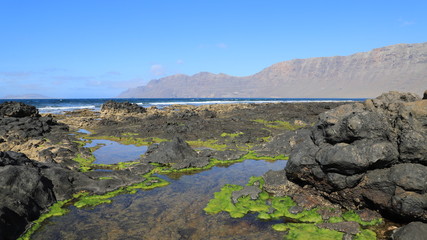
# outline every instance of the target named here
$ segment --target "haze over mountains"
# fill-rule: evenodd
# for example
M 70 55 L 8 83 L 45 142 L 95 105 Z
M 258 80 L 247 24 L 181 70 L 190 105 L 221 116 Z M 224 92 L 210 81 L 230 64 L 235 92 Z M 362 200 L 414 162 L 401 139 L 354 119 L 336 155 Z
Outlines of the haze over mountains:
M 323 57 L 291 60 L 277 63 L 253 75 L 244 77 L 237 77 L 224 74 L 217 74 L 202 72 L 191 76 L 179 74 L 152 80 L 145 86 L 130 89 L 120 94 L 119 97 L 134 98 L 216 98 L 241 97 L 296 98 L 316 97 L 329 98 L 375 97 L 384 92 L 395 90 L 422 94 L 427 88 L 427 42 L 414 44 L 399 44 L 375 49 L 371 51 L 358 53 L 348 56 Z

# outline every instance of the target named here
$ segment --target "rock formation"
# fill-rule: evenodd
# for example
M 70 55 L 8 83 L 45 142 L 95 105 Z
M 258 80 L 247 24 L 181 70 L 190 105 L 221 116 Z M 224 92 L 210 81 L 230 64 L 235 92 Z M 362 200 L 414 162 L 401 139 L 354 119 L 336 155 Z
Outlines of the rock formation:
M 416 220 L 427 221 L 427 141 L 427 100 L 422 100 L 419 96 L 409 93 L 389 92 L 374 99 L 359 103 L 343 105 L 321 114 L 317 123 L 310 129 L 299 130 L 287 138 L 280 151 L 290 152 L 290 159 L 285 169 L 287 178 L 293 182 L 303 186 L 311 186 L 328 199 L 350 209 L 362 207 L 367 207 L 380 210 L 384 214 L 400 221 L 412 221 Z M 278 144 L 268 143 L 267 149 Z
M 425 88 L 427 69 L 427 42 L 417 44 L 399 44 L 375 49 L 371 51 L 358 53 L 348 56 L 323 57 L 304 59 L 296 59 L 275 64 L 253 75 L 244 77 L 237 77 L 224 74 L 216 74 L 204 72 L 191 76 L 180 74 L 150 81 L 147 85 L 130 89 L 122 93 L 118 97 L 131 97 L 150 98 L 154 97 L 173 98 L 183 98 L 206 97 L 217 98 L 226 97 L 281 97 L 285 98 L 320 97 L 348 97 L 352 98 L 365 97 L 375 97 L 384 92 L 393 90 L 414 92 L 422 94 L 419 90 Z
M 180 169 L 192 167 L 203 167 L 209 164 L 209 158 L 207 157 L 201 156 L 188 145 L 185 141 L 180 138 L 176 137 L 172 141 L 168 142 L 163 142 L 157 145 L 151 145 L 147 151 L 144 158 L 143 157 L 143 162 L 152 163 L 159 163 L 167 165 L 171 165 L 175 169 Z

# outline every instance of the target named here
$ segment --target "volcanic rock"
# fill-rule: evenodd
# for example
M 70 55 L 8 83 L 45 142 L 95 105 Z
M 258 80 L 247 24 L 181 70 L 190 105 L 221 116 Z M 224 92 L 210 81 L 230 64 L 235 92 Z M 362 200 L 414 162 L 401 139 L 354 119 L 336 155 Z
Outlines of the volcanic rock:
M 409 224 L 398 229 L 393 233 L 392 238 L 394 240 L 425 240 L 427 237 L 427 225 L 426 223 L 418 222 L 411 222 Z
M 297 132 L 288 142 L 283 142 L 284 149 L 291 149 L 291 156 L 285 169 L 288 179 L 302 186 L 307 185 L 314 187 L 327 198 L 347 208 L 367 207 L 379 210 L 402 221 L 411 221 L 416 220 L 427 221 L 427 179 L 425 175 L 427 168 L 427 101 L 411 93 L 390 92 L 382 95 L 375 99 L 367 100 L 363 103 L 356 103 L 343 105 L 319 115 L 319 120 L 310 130 Z M 298 138 L 298 144 L 289 148 L 289 142 L 295 142 Z M 278 143 L 269 143 L 273 146 Z
M 179 169 L 191 167 L 203 167 L 209 164 L 209 158 L 204 156 L 199 156 L 199 154 L 190 147 L 185 141 L 178 137 L 175 137 L 172 141 L 168 142 L 163 142 L 159 144 L 155 144 L 150 146 L 147 151 L 144 158 L 142 160 L 143 162 L 154 163 L 158 163 L 172 166 L 172 168 Z

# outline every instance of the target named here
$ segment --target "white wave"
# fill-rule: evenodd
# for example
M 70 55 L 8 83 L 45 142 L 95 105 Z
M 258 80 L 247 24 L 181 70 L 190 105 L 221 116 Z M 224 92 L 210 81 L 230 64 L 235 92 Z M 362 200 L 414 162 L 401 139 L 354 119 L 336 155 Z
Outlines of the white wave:
M 62 113 L 66 111 L 71 111 L 81 109 L 96 109 L 96 106 L 92 105 L 87 105 L 89 106 L 50 106 L 42 107 L 38 108 L 40 113 Z
M 141 103 L 136 103 L 139 105 L 201 105 L 220 104 L 224 104 L 243 103 L 270 103 L 283 102 L 285 101 L 273 100 L 258 100 L 260 101 L 254 100 L 253 101 L 247 100 L 249 101 L 241 100 L 238 100 L 234 101 L 193 101 L 173 102 L 161 102 Z
M 90 106 L 72 106 L 60 107 L 52 106 L 42 107 L 38 109 L 41 110 L 59 110 L 76 109 L 83 109 L 88 108 L 93 109 L 91 108 L 96 108 L 96 106 L 92 105 L 88 105 Z

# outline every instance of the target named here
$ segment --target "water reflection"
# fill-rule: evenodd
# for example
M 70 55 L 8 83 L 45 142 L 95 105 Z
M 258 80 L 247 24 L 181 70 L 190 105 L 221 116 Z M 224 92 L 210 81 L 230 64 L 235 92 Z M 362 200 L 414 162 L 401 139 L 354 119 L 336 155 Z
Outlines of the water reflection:
M 132 161 L 137 160 L 140 156 L 146 152 L 148 147 L 146 146 L 125 145 L 114 141 L 106 140 L 92 140 L 92 142 L 85 145 L 86 148 L 94 147 L 100 145 L 101 147 L 93 152 L 96 159 L 93 164 L 114 164 L 120 162 Z
M 141 191 L 133 195 L 121 195 L 114 198 L 112 204 L 105 204 L 89 209 L 77 209 L 72 206 L 71 213 L 61 217 L 52 218 L 49 223 L 40 229 L 32 238 L 36 240 L 41 239 L 145 239 L 149 240 L 180 239 L 282 239 L 284 234 L 271 229 L 272 222 L 263 222 L 250 215 L 240 219 L 231 219 L 227 213 L 212 215 L 206 214 L 203 209 L 216 192 L 225 184 L 245 184 L 251 176 L 259 176 L 271 169 L 275 170 L 284 169 L 286 161 L 268 162 L 264 161 L 247 160 L 228 167 L 215 167 L 210 170 L 191 175 L 183 175 L 178 178 L 165 177 L 172 183 L 168 186 L 147 191 Z

